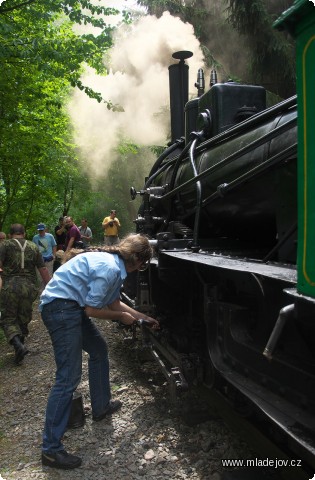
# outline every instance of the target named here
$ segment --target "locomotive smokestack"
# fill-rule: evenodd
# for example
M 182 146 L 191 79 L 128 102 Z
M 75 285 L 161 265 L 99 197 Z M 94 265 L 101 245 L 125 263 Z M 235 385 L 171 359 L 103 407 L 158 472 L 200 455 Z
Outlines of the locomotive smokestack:
M 177 64 L 169 65 L 169 75 L 170 97 L 171 125 L 171 140 L 174 141 L 180 137 L 184 136 L 185 128 L 184 108 L 188 100 L 188 73 L 189 67 L 185 63 L 185 59 L 189 58 L 194 54 L 189 51 L 181 51 L 173 53 L 172 57 L 181 61 Z

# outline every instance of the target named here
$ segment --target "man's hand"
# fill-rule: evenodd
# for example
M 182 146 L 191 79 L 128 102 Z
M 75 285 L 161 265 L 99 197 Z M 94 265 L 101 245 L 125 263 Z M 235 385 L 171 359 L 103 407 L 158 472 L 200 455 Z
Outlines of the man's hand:
M 158 321 L 159 320 L 157 320 L 153 318 L 148 316 L 144 316 L 143 319 L 147 326 L 153 329 L 160 329 L 160 325 Z

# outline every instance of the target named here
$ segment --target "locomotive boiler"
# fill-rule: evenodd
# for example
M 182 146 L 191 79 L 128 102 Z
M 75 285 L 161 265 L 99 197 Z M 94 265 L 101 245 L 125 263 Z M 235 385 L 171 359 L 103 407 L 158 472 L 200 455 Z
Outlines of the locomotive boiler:
M 134 301 L 137 308 L 150 313 L 160 320 L 161 330 L 154 331 L 142 325 L 144 341 L 168 378 L 173 394 L 199 383 L 217 391 L 241 414 L 261 420 L 269 432 L 292 458 L 300 459 L 313 475 L 315 467 L 315 326 L 314 253 L 314 183 L 314 148 L 305 142 L 306 134 L 311 145 L 314 108 L 307 101 L 314 96 L 313 89 L 298 76 L 298 95 L 266 109 L 266 93 L 263 87 L 232 82 L 218 83 L 215 71 L 211 72 L 209 89 L 205 90 L 204 72 L 200 69 L 197 76 L 198 97 L 188 101 L 188 60 L 191 52 L 183 51 L 172 55 L 178 61 L 169 68 L 170 82 L 172 141 L 153 166 L 141 189 L 131 188 L 132 199 L 140 194 L 142 201 L 135 223 L 138 231 L 149 236 L 154 244 L 156 255 L 147 271 L 139 273 L 134 286 Z M 305 62 L 313 63 L 315 56 L 314 35 L 315 13 L 306 0 L 297 0 L 290 11 L 284 13 L 277 26 L 288 27 L 297 38 L 301 58 L 308 44 L 307 56 L 298 69 L 298 75 L 304 75 Z

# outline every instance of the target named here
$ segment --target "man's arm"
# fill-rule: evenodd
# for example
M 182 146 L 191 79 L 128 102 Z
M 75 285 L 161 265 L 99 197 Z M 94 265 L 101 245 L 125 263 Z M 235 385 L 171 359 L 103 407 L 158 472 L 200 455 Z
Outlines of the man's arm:
M 120 321 L 126 325 L 131 325 L 137 320 L 130 313 L 122 311 L 114 311 L 107 307 L 99 309 L 89 306 L 85 306 L 85 312 L 87 316 L 100 319 Z
M 66 231 L 65 226 L 63 225 L 57 230 L 55 230 L 55 233 L 58 235 L 60 235 Z
M 103 228 L 106 229 L 110 222 L 111 221 L 113 221 L 109 218 L 111 217 L 105 217 L 102 223 Z
M 66 251 L 69 251 L 73 246 L 75 239 L 75 237 L 70 237 L 68 245 Z
M 55 259 L 55 257 L 57 249 L 57 245 L 54 237 L 51 233 L 50 236 L 50 241 L 52 250 L 52 254 Z
M 148 321 L 152 326 L 153 328 L 158 329 L 159 327 L 159 322 L 156 320 L 142 313 L 135 310 L 119 300 L 117 300 L 111 304 L 107 307 L 100 309 L 88 306 L 85 307 L 85 312 L 87 316 L 95 318 L 113 320 L 120 321 L 126 325 L 132 325 L 137 320 L 143 319 Z
M 38 268 L 38 270 L 45 285 L 49 282 L 51 278 L 48 270 L 47 267 L 43 266 L 45 267 Z
M 108 306 L 110 310 L 115 311 L 120 311 L 129 313 L 131 315 L 137 320 L 143 319 L 146 320 L 157 327 L 159 326 L 159 322 L 151 317 L 150 317 L 146 315 L 142 312 L 137 311 L 118 299 L 117 300 Z

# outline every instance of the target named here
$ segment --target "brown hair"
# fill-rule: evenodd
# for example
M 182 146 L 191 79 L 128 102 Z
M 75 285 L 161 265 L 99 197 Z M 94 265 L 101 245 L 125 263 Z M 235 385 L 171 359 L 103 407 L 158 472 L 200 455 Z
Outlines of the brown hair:
M 64 263 L 80 253 L 97 251 L 117 254 L 124 260 L 127 265 L 134 267 L 139 261 L 143 264 L 145 264 L 150 261 L 153 255 L 153 250 L 147 237 L 140 234 L 129 234 L 121 240 L 119 244 L 110 246 L 97 247 L 95 248 L 91 247 L 84 250 L 72 248 L 64 254 L 62 261 Z
M 10 235 L 11 235 L 17 234 L 15 235 L 23 234 L 21 235 L 25 234 L 25 229 L 23 225 L 21 224 L 15 223 L 10 226 L 10 232 L 9 230 Z

